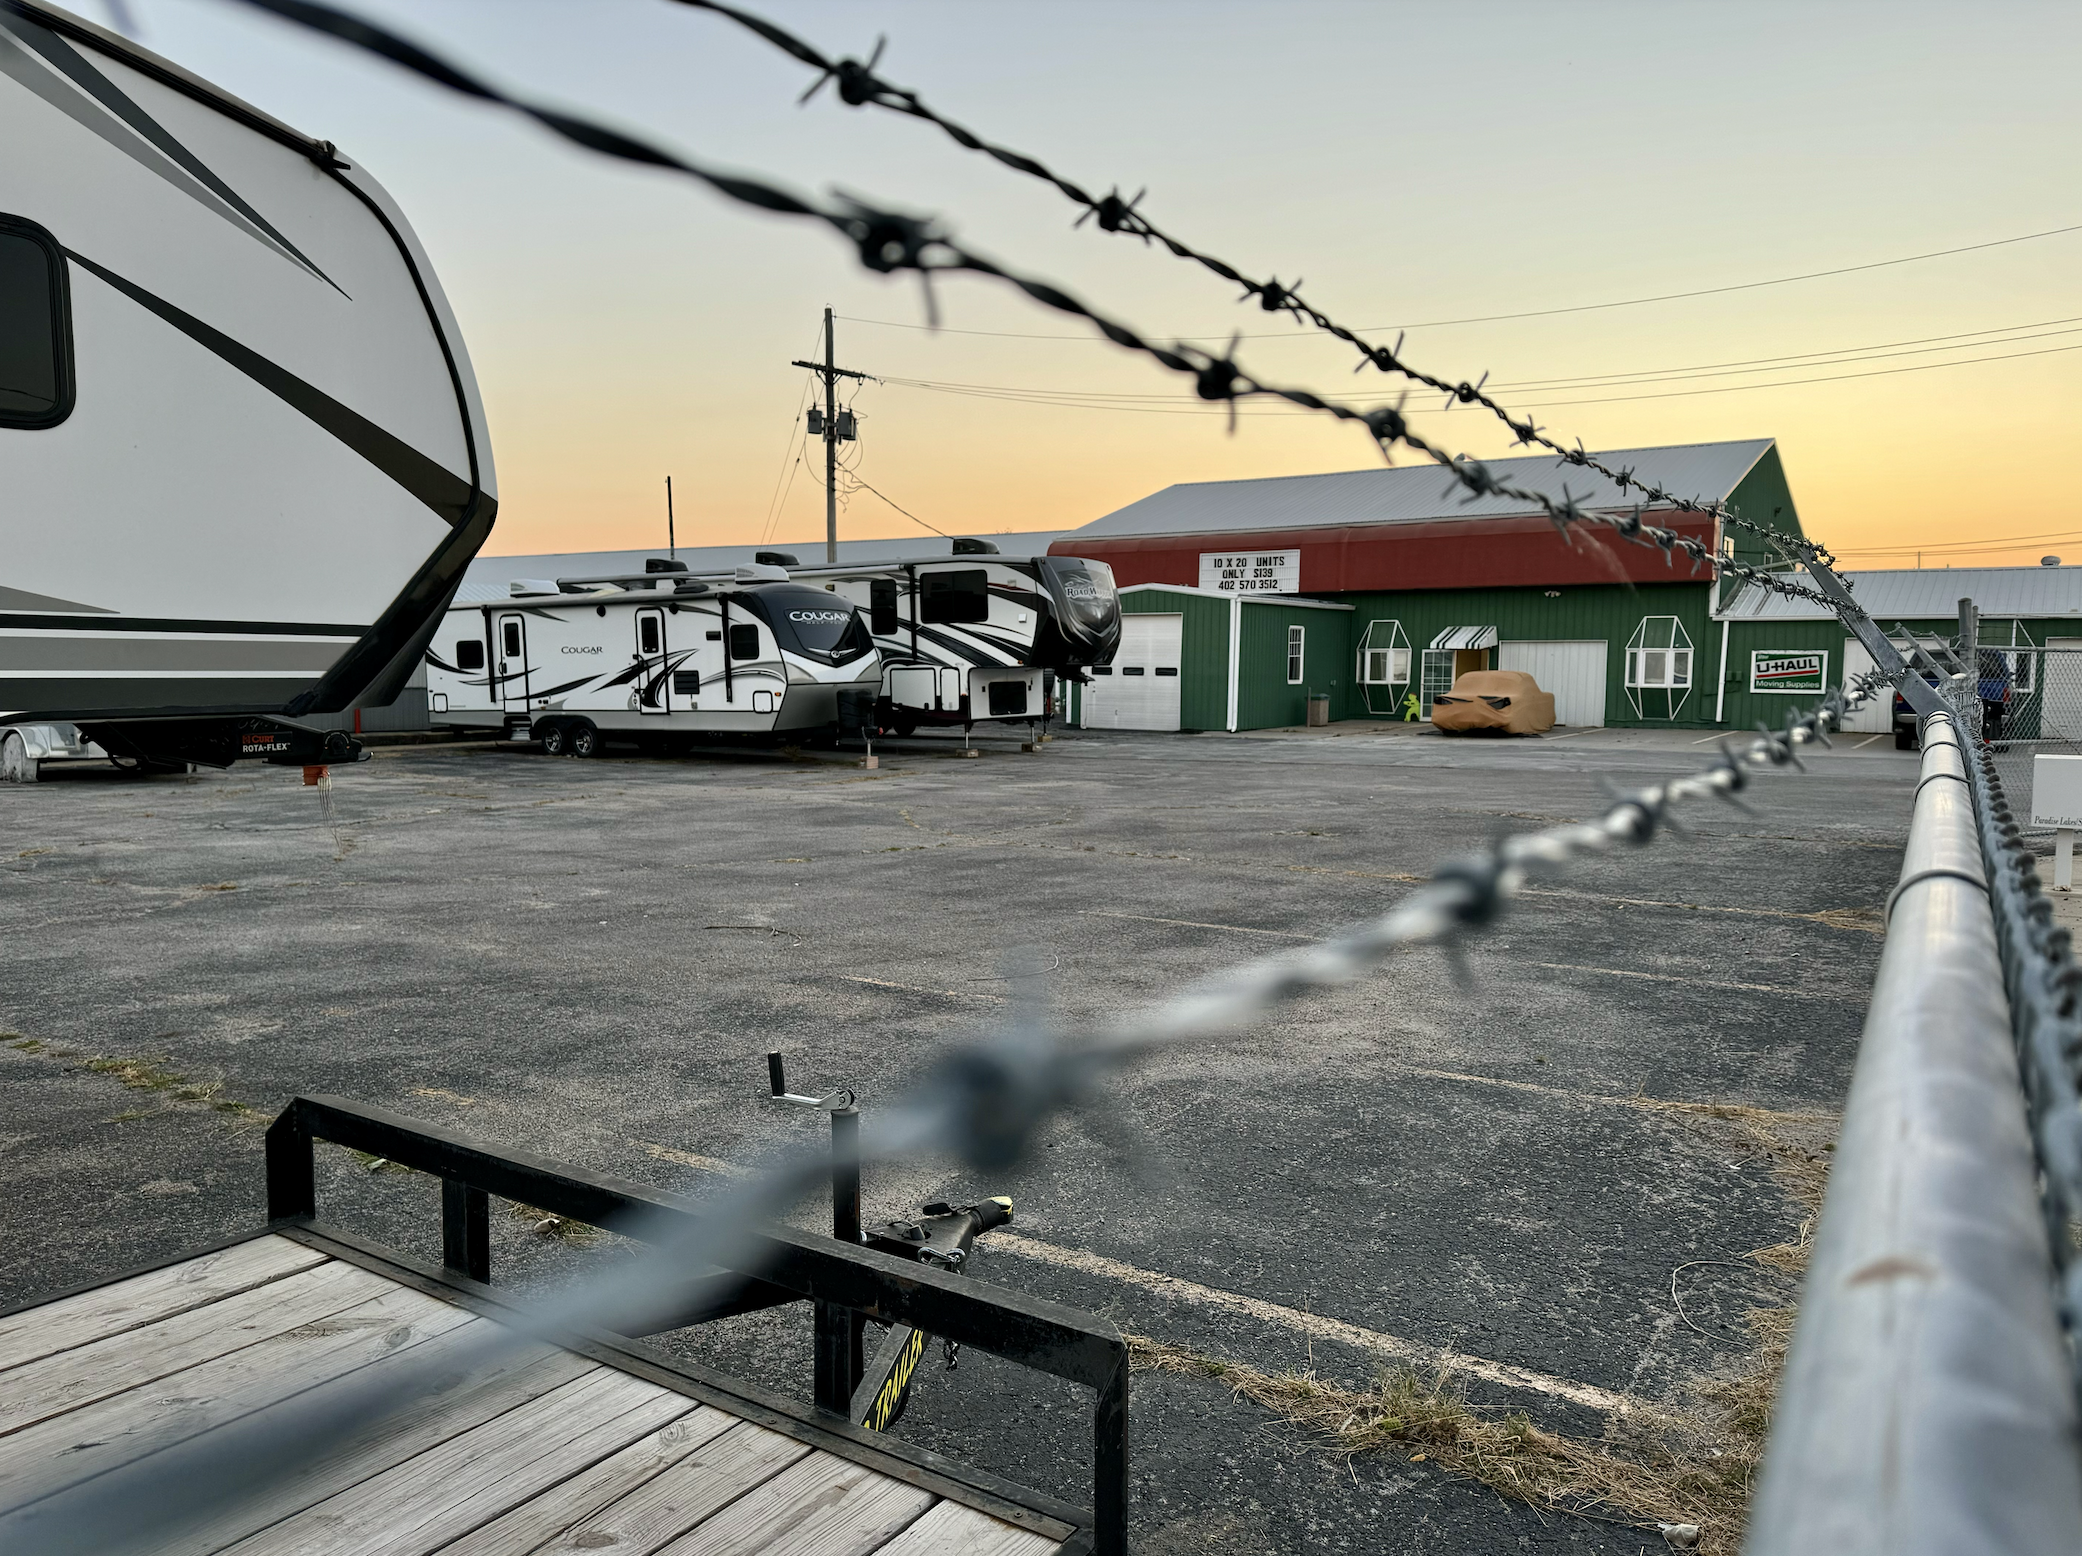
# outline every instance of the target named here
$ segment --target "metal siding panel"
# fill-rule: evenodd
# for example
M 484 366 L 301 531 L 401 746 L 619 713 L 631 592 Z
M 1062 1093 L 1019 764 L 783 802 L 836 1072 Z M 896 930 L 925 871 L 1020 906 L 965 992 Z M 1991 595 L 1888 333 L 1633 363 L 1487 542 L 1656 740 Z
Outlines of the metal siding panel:
M 1514 641 L 1602 639 L 1607 642 L 1606 722 L 1613 726 L 1711 727 L 1713 709 L 1709 669 L 1718 653 L 1719 625 L 1710 619 L 1710 585 L 1702 581 L 1637 586 L 1602 585 L 1564 589 L 1552 600 L 1540 589 L 1423 590 L 1405 593 L 1353 594 L 1342 598 L 1358 607 L 1354 619 L 1399 619 L 1413 645 L 1425 644 L 1448 626 L 1496 624 L 1501 638 Z M 1696 657 L 1695 687 L 1676 721 L 1636 718 L 1623 686 L 1625 646 L 1642 616 L 1677 615 L 1691 639 Z

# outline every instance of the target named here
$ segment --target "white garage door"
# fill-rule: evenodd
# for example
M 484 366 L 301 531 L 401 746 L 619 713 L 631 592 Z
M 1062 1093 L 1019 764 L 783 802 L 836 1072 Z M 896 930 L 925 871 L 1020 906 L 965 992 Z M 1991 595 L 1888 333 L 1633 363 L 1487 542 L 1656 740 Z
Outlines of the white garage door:
M 1180 728 L 1182 614 L 1130 614 L 1122 616 L 1120 645 L 1108 673 L 1096 673 L 1084 689 L 1084 727 L 1175 731 Z
M 1886 733 L 1892 730 L 1893 696 L 1884 688 L 1849 716 L 1843 727 L 1847 732 Z M 1847 684 L 1875 668 L 1871 655 L 1856 638 L 1847 638 L 1844 645 L 1842 683 Z
M 1607 643 L 1603 640 L 1500 642 L 1498 669 L 1528 672 L 1542 690 L 1555 695 L 1557 724 L 1580 728 L 1604 727 L 1606 708 Z

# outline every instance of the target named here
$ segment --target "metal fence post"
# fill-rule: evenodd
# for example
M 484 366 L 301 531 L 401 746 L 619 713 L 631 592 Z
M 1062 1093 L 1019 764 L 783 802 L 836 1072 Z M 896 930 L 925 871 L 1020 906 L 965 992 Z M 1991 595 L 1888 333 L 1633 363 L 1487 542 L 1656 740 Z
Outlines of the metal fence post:
M 2050 1258 L 1959 719 L 1942 713 L 1926 720 L 1922 770 L 1901 877 L 1888 904 L 1889 924 L 1745 1549 L 1752 1556 L 2003 1556 L 2082 1551 L 2082 1470 L 2066 1354 L 2054 1311 Z

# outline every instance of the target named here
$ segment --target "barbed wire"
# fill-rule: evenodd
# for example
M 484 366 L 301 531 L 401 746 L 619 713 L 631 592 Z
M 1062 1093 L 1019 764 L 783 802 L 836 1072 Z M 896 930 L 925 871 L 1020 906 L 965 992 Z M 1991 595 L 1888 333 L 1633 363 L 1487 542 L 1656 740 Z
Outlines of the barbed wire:
M 1488 374 L 1473 382 L 1447 380 L 1414 366 L 1400 356 L 1403 335 L 1392 348 L 1366 339 L 1301 298 L 1301 278 L 1288 285 L 1272 277 L 1261 280 L 1159 228 L 1139 207 L 1148 189 L 1126 200 L 1117 187 L 1098 197 L 1033 156 L 986 140 L 927 105 L 916 91 L 896 86 L 876 73 L 886 39 L 880 40 L 868 61 L 844 56 L 835 59 L 771 21 L 717 0 L 671 0 L 676 4 L 721 15 L 821 73 L 799 100 L 805 103 L 829 82 L 840 100 L 852 107 L 873 106 L 932 124 L 962 147 L 1047 184 L 1084 210 L 1074 226 L 1092 220 L 1098 229 L 1160 244 L 1177 258 L 1187 260 L 1244 289 L 1240 302 L 1255 298 L 1262 311 L 1287 314 L 1356 348 L 1362 359 L 1359 367 L 1371 366 L 1446 395 L 1448 408 L 1457 403 L 1487 409 L 1513 432 L 1517 444 L 1545 448 L 1567 462 L 1605 476 L 1623 493 L 1637 488 L 1648 504 L 1711 517 L 1757 535 L 1774 537 L 1798 556 L 1812 556 L 1833 567 L 1835 559 L 1820 544 L 1744 519 L 1725 502 L 1678 495 L 1638 476 L 1630 467 L 1615 468 L 1583 449 L 1580 437 L 1572 446 L 1554 439 L 1529 416 L 1518 418 L 1484 390 Z
M 2028 1118 L 2038 1163 L 2040 1200 L 2056 1281 L 2056 1298 L 2075 1388 L 2082 1395 L 2082 1269 L 2071 1229 L 2082 1217 L 2082 1024 L 2082 965 L 2075 960 L 2070 932 L 2055 923 L 2052 905 L 2041 889 L 2036 859 L 2005 796 L 1989 744 L 1972 736 L 1961 741 L 1986 870 Z M 1962 717 L 1962 735 L 1975 727 Z
M 1680 552 L 1689 559 L 1691 575 L 1711 564 L 1769 592 L 1835 607 L 1834 601 L 1781 575 L 1722 556 L 1700 539 L 1646 520 L 1644 501 L 1625 514 L 1590 508 L 1564 485 L 1560 497 L 1512 482 L 1472 457 L 1454 454 L 1414 432 L 1397 405 L 1364 409 L 1305 390 L 1266 383 L 1244 372 L 1232 357 L 1181 344 L 1167 349 L 1095 310 L 1053 283 L 1025 275 L 959 245 L 930 219 L 879 208 L 848 195 L 826 206 L 760 178 L 708 168 L 678 153 L 604 124 L 505 92 L 383 27 L 317 0 L 239 0 L 248 5 L 360 47 L 460 93 L 517 111 L 570 142 L 610 157 L 689 175 L 729 199 L 767 212 L 822 222 L 853 245 L 863 266 L 878 273 L 916 272 L 925 286 L 928 310 L 935 312 L 930 278 L 943 271 L 976 274 L 1007 283 L 1044 305 L 1086 320 L 1104 337 L 1190 379 L 1202 400 L 1230 403 L 1259 396 L 1278 399 L 1365 428 L 1386 459 L 1398 444 L 1442 467 L 1462 489 L 1467 503 L 1501 496 L 1542 514 L 1572 546 L 1580 529 L 1603 529 L 1630 543 L 1660 548 L 1669 567 Z
M 1012 981 L 1019 1000 L 1006 1027 L 981 1040 L 960 1045 L 933 1064 L 918 1085 L 868 1116 L 854 1146 L 842 1152 L 798 1150 L 727 1186 L 690 1224 L 682 1215 L 620 1225 L 615 1230 L 654 1247 L 651 1255 L 483 1326 L 435 1365 L 398 1372 L 374 1366 L 12 1509 L 0 1509 L 0 1549 L 34 1549 L 44 1556 L 104 1556 L 158 1550 L 289 1474 L 310 1475 L 316 1463 L 423 1399 L 492 1373 L 538 1341 L 561 1343 L 573 1332 L 647 1333 L 679 1309 L 690 1276 L 723 1268 L 756 1279 L 758 1233 L 839 1165 L 862 1165 L 931 1152 L 951 1153 L 973 1169 L 1000 1172 L 1026 1159 L 1043 1127 L 1065 1110 L 1096 1105 L 1103 1079 L 1152 1049 L 1238 1032 L 1284 1001 L 1351 984 L 1406 947 L 1436 943 L 1452 955 L 1497 921 L 1530 883 L 1582 858 L 1653 843 L 1685 804 L 1711 799 L 1737 804 L 1756 775 L 1799 766 L 1801 748 L 1820 743 L 1888 677 L 1877 669 L 1741 745 L 1725 740 L 1715 762 L 1691 774 L 1618 796 L 1598 819 L 1506 836 L 1435 871 L 1430 881 L 1384 913 L 1322 944 L 1256 959 L 1105 1027 L 1083 1042 L 1066 1040 L 1049 1016 L 1039 967 L 1022 968 Z

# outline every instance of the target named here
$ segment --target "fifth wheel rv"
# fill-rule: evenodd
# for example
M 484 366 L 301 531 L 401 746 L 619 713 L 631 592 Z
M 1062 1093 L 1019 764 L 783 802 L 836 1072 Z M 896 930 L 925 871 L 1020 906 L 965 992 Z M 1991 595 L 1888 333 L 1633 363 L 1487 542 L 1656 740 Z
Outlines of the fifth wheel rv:
M 988 540 L 955 538 L 951 555 L 803 567 L 786 553 L 760 553 L 762 562 L 786 566 L 796 580 L 850 601 L 864 612 L 884 665 L 876 721 L 906 737 L 922 726 L 967 726 L 988 721 L 1045 723 L 1051 715 L 1057 679 L 1083 680 L 1090 667 L 1110 663 L 1120 638 L 1120 613 L 1111 569 L 1101 562 L 1049 556 L 1001 556 Z
M 136 765 L 345 760 L 354 742 L 297 721 L 390 702 L 412 674 L 496 511 L 491 458 L 479 397 L 456 325 L 418 242 L 383 188 L 345 156 L 124 39 L 39 0 L 0 0 L 0 498 L 0 726 L 70 726 L 95 747 Z
M 427 655 L 430 717 L 436 727 L 503 731 L 513 738 L 536 738 L 551 755 L 595 756 L 609 738 L 656 744 L 663 736 L 837 734 L 844 695 L 850 693 L 855 727 L 871 709 L 881 667 L 866 625 L 849 601 L 790 581 L 779 566 L 742 567 L 728 585 L 699 581 L 660 562 L 646 575 L 513 582 L 510 601 L 456 606 Z

